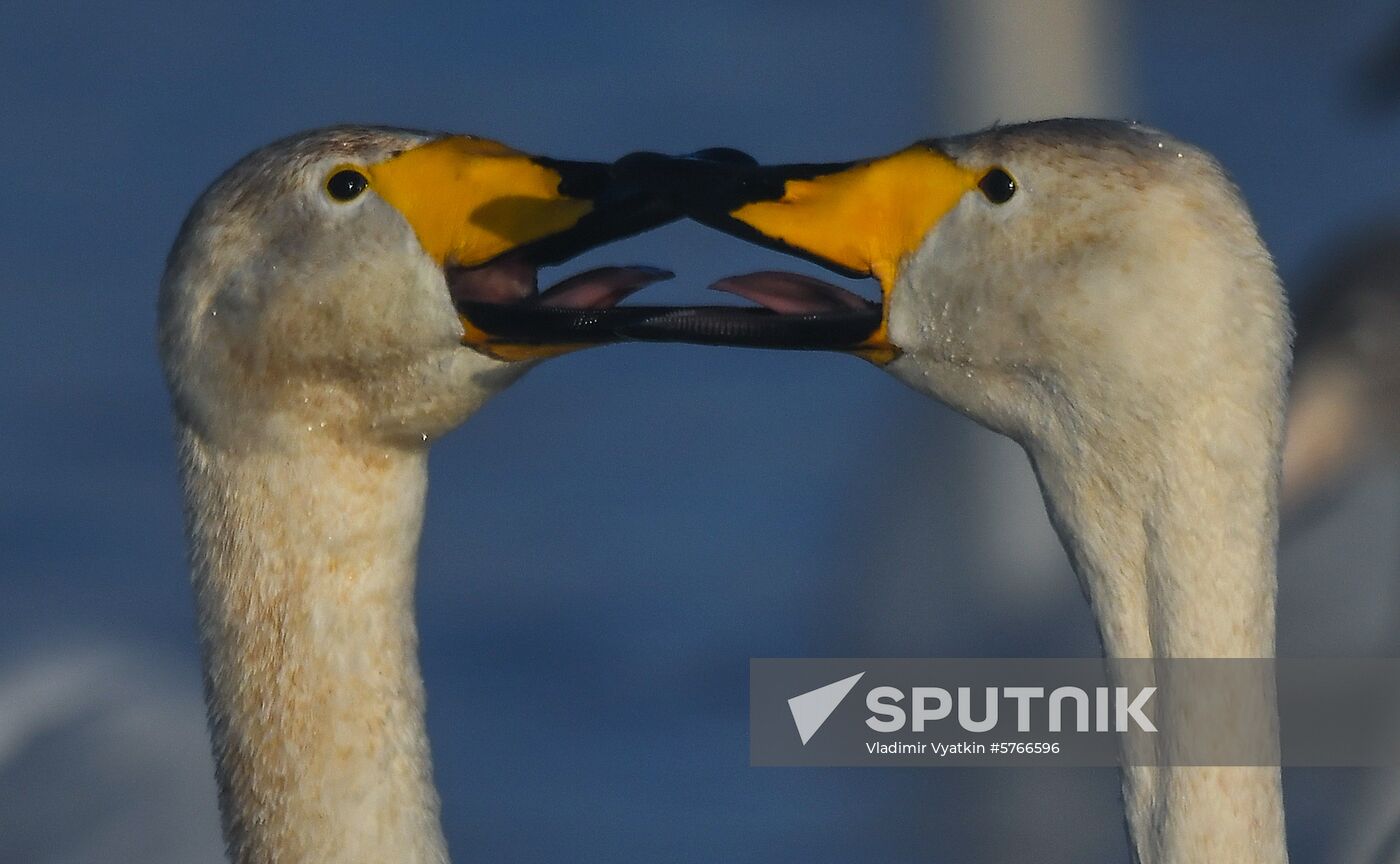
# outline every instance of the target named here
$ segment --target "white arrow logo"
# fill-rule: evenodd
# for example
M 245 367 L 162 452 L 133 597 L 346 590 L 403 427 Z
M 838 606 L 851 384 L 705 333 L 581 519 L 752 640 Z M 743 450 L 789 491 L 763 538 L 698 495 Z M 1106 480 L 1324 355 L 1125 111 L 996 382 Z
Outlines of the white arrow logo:
M 862 672 L 788 699 L 788 704 L 803 745 L 810 740 L 854 687 L 859 680 L 866 673 Z

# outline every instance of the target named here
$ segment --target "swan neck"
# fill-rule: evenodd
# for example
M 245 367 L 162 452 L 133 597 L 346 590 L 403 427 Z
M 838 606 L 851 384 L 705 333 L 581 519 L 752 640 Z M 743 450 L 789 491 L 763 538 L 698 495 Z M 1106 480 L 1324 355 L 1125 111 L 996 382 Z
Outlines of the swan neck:
M 1199 434 L 1141 436 L 1153 452 L 1130 459 L 1104 459 L 1110 448 L 1085 447 L 1073 454 L 1032 454 L 1052 518 L 1093 606 L 1106 654 L 1111 658 L 1270 658 L 1275 655 L 1277 423 L 1240 424 L 1240 436 L 1223 454 Z M 1254 864 L 1286 862 L 1280 771 L 1275 767 L 1129 767 L 1124 770 L 1123 785 L 1131 844 L 1141 864 L 1183 864 L 1207 860 Z M 1242 715 L 1277 748 L 1277 719 L 1273 689 L 1262 682 L 1255 692 L 1234 692 Z M 1172 742 L 1164 737 L 1152 742 L 1158 753 L 1171 752 Z
M 362 446 L 308 433 L 306 440 L 262 450 L 234 451 L 212 446 L 189 428 L 181 429 L 182 465 L 193 554 L 193 575 L 224 834 L 233 861 L 446 862 L 446 852 L 431 773 L 413 607 L 414 577 L 426 488 L 426 451 Z

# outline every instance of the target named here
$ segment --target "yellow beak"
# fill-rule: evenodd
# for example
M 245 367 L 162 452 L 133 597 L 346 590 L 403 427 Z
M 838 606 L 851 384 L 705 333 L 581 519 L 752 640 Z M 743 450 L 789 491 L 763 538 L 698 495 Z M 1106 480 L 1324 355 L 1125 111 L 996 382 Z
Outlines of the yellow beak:
M 976 175 L 936 150 L 918 145 L 886 157 L 836 167 L 832 173 L 817 173 L 824 166 L 801 166 L 796 175 L 782 181 L 781 195 L 771 200 L 755 200 L 731 209 L 726 215 L 768 238 L 849 271 L 875 276 L 887 291 L 902 261 L 919 247 L 933 227 L 977 181 Z M 781 167 L 764 170 L 770 181 L 782 175 Z
M 370 189 L 404 216 L 426 254 L 445 270 L 464 328 L 463 344 L 503 360 L 535 359 L 616 340 L 599 309 L 535 309 L 535 268 L 558 263 L 583 251 L 679 218 L 680 212 L 641 191 L 612 182 L 609 164 L 558 160 L 525 154 L 493 140 L 453 135 L 433 140 L 364 169 Z M 491 285 L 490 302 L 456 291 L 462 285 Z M 494 332 L 474 319 L 486 315 L 510 332 Z
M 498 142 L 463 136 L 441 138 L 404 152 L 368 169 L 370 187 L 405 216 L 426 253 L 440 265 L 476 266 L 533 241 L 574 227 L 594 206 L 593 202 L 562 193 L 560 172 Z

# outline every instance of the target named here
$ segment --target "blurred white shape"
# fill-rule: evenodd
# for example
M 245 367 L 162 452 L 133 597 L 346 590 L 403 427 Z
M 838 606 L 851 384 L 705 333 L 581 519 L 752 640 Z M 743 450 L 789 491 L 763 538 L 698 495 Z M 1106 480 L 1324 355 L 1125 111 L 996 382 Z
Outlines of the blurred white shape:
M 1284 459 L 1284 510 L 1301 508 L 1376 461 L 1376 457 L 1400 454 L 1400 308 L 1400 223 L 1392 219 L 1354 232 L 1325 252 L 1319 268 L 1302 290 L 1298 310 L 1292 400 Z
M 106 644 L 35 652 L 0 665 L 0 861 L 30 864 L 86 864 L 92 862 L 156 864 L 223 861 L 213 777 L 197 676 L 123 644 Z
M 1365 399 L 1363 383 L 1355 368 L 1332 357 L 1295 367 L 1283 464 L 1282 504 L 1285 511 L 1305 505 L 1325 487 L 1336 482 L 1361 459 L 1369 437 L 1365 428 Z
M 938 85 L 945 95 L 947 119 L 956 131 L 969 131 L 992 124 L 1060 116 L 1124 117 L 1130 107 L 1132 87 L 1127 79 L 1121 6 L 1114 0 L 1051 0 L 1037 3 L 1024 0 L 939 0 L 937 44 L 946 60 L 941 71 L 947 78 Z

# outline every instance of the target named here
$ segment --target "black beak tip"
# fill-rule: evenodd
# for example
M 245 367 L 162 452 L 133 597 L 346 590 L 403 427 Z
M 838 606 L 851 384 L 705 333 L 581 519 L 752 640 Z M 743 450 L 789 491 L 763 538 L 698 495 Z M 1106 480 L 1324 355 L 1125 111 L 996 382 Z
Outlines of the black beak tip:
M 649 152 L 636 152 L 620 158 L 613 166 L 614 179 L 626 187 L 644 189 L 651 195 L 664 200 L 683 214 L 703 221 L 723 217 L 747 202 L 782 196 L 783 183 L 767 176 L 752 156 L 734 148 L 708 148 L 678 157 Z
M 537 157 L 533 160 L 555 172 L 560 176 L 559 192 L 567 197 L 596 201 L 608 197 L 612 188 L 611 167 L 609 163 L 553 159 L 545 157 Z
M 644 185 L 617 174 L 614 163 L 560 160 L 536 156 L 535 161 L 557 173 L 560 178 L 558 189 L 563 196 L 592 202 L 593 208 L 572 227 L 532 242 L 516 251 L 522 259 L 536 266 L 556 265 L 596 247 L 650 230 L 681 218 L 684 214 L 670 200 Z

